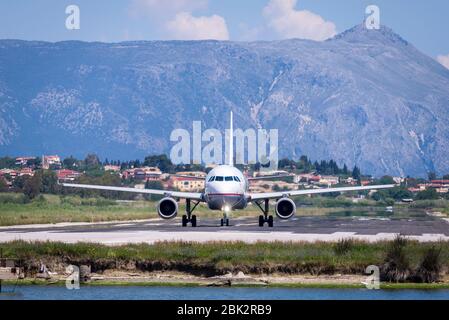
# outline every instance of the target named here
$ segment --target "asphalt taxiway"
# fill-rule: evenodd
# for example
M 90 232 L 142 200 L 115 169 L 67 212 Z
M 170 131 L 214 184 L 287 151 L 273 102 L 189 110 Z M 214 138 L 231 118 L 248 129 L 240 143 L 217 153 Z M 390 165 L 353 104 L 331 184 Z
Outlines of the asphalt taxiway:
M 351 238 L 368 241 L 374 241 L 392 239 L 398 234 L 423 242 L 449 240 L 449 222 L 441 218 L 428 216 L 427 217 L 400 219 L 348 217 L 300 217 L 285 221 L 276 220 L 274 228 L 259 228 L 257 218 L 240 218 L 232 220 L 230 227 L 220 227 L 217 219 L 199 219 L 198 228 L 181 228 L 179 219 L 166 221 L 157 219 L 153 220 L 122 222 L 92 223 L 65 223 L 50 225 L 35 225 L 0 227 L 0 242 L 4 242 L 16 240 L 39 241 L 58 241 L 70 243 L 83 242 L 93 242 L 113 245 L 129 243 L 154 243 L 160 241 L 190 241 L 197 242 L 220 241 L 242 241 L 250 243 L 260 241 L 336 241 L 343 238 Z

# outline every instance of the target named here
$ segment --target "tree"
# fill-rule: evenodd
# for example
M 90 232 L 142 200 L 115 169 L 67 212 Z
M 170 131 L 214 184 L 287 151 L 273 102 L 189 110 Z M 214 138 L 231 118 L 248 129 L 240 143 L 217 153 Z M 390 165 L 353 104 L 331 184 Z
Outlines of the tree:
M 443 176 L 443 180 L 449 180 L 449 174 L 447 174 Z
M 383 176 L 383 177 L 379 179 L 378 183 L 381 185 L 395 184 L 395 182 L 391 176 Z
M 434 188 L 429 188 L 425 190 L 420 192 L 416 195 L 416 200 L 435 200 L 439 199 L 439 195 L 438 194 Z
M 361 179 L 361 174 L 360 169 L 356 166 L 354 166 L 352 173 L 352 177 L 356 180 L 360 181 Z
M 159 181 L 153 181 L 147 180 L 145 184 L 145 189 L 159 190 L 163 190 L 163 186 L 161 182 Z
M 95 154 L 88 154 L 84 161 L 86 166 L 89 167 L 96 167 L 100 165 L 100 161 L 97 155 Z
M 10 157 L 1 157 L 0 160 L 0 168 L 6 168 L 11 169 L 15 167 L 15 159 Z
M 26 175 L 22 175 L 24 176 L 19 176 L 15 178 L 12 182 L 12 185 L 15 190 L 21 192 L 23 192 L 23 189 L 26 183 L 30 178 L 30 176 Z
M 41 192 L 44 193 L 48 193 L 55 194 L 59 193 L 60 189 L 59 185 L 58 184 L 58 179 L 56 173 L 52 171 L 46 170 L 45 170 L 41 172 L 42 178 L 42 183 Z
M 4 192 L 8 191 L 8 186 L 6 180 L 2 177 L 0 177 L 0 192 Z
M 69 169 L 73 169 L 73 168 L 78 166 L 79 164 L 79 160 L 78 160 L 72 156 L 68 157 L 70 158 L 66 158 L 63 160 L 63 164 L 64 168 Z
M 155 167 L 159 168 L 162 172 L 169 172 L 173 169 L 173 165 L 170 159 L 165 155 L 152 155 L 154 156 L 150 156 L 146 157 L 143 164 L 144 166 Z
M 434 172 L 429 172 L 428 175 L 428 179 L 429 181 L 436 180 L 437 178 L 436 173 Z
M 30 200 L 31 200 L 37 197 L 40 193 L 40 191 L 42 187 L 42 174 L 38 172 L 34 174 L 34 176 L 26 180 L 23 190 L 24 195 Z

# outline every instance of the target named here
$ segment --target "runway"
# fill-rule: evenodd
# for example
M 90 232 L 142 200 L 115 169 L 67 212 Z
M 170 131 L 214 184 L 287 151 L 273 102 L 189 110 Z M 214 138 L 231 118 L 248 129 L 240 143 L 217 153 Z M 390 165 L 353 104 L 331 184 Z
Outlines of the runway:
M 160 241 L 180 241 L 197 242 L 220 241 L 243 241 L 249 243 L 260 241 L 304 241 L 308 242 L 323 241 L 336 241 L 343 238 L 351 238 L 373 242 L 381 240 L 392 239 L 398 234 L 423 242 L 449 240 L 449 222 L 440 218 L 430 217 L 401 219 L 346 217 L 342 218 L 328 217 L 301 217 L 286 221 L 276 220 L 274 228 L 260 228 L 255 218 L 242 218 L 231 220 L 231 227 L 220 227 L 216 219 L 201 219 L 197 228 L 181 228 L 179 219 L 167 221 L 157 219 L 153 220 L 122 222 L 92 223 L 66 223 L 51 225 L 37 225 L 0 227 L 0 242 L 4 242 L 16 240 L 39 241 L 59 241 L 68 243 L 85 242 L 92 242 L 113 245 L 129 243 L 154 243 Z

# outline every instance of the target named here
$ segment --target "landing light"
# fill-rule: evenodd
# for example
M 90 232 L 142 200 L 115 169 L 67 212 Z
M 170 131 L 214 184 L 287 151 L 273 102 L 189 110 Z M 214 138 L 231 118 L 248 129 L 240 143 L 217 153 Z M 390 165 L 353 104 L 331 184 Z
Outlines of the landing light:
M 224 209 L 225 212 L 229 212 L 230 211 L 230 207 L 229 206 L 225 206 Z

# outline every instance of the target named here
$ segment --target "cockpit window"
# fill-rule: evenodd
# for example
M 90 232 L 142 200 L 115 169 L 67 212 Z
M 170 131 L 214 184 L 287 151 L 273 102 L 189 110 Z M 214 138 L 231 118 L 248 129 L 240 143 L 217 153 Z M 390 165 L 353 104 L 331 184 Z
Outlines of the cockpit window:
M 241 182 L 239 178 L 236 176 L 234 176 L 234 181 L 239 182 Z
M 224 181 L 224 177 L 220 176 L 216 176 L 218 177 L 215 177 L 215 181 Z
M 227 181 L 233 181 L 233 177 L 231 176 L 227 176 L 229 177 L 225 177 L 225 181 L 229 182 Z
M 207 181 L 210 182 L 214 181 L 215 177 L 216 176 L 213 176 Z

